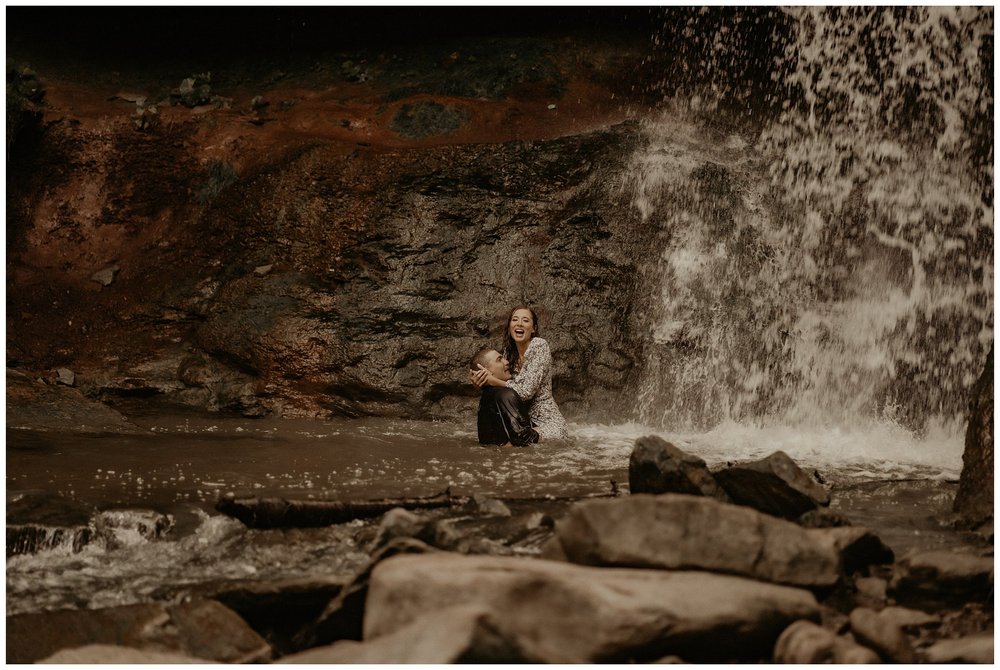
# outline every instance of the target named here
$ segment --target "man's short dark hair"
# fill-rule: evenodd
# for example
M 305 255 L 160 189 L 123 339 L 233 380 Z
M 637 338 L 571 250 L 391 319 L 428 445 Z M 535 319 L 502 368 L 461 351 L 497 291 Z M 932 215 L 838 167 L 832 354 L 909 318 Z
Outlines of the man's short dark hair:
M 480 365 L 487 366 L 488 360 L 487 354 L 497 351 L 491 347 L 484 347 L 477 351 L 470 361 L 470 370 L 477 370 L 477 366 Z

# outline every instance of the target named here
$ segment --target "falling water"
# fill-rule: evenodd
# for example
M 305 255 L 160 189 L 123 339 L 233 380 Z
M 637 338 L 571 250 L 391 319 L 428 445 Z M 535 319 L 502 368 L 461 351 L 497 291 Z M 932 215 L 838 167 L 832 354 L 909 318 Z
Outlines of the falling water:
M 625 182 L 643 219 L 665 231 L 648 357 L 639 403 L 641 421 L 664 428 L 706 429 L 727 422 L 813 427 L 890 425 L 913 431 L 959 433 L 970 387 L 978 376 L 993 339 L 992 13 L 992 8 L 809 8 L 792 10 L 694 11 L 675 39 L 696 33 L 706 47 L 694 57 L 703 86 L 674 86 L 662 117 L 645 125 L 646 144 L 635 156 Z M 742 59 L 760 58 L 765 52 L 774 85 L 748 90 L 740 80 L 748 65 L 726 82 L 724 73 Z M 744 35 L 768 23 L 772 44 L 748 54 Z M 690 41 L 677 50 L 692 61 Z

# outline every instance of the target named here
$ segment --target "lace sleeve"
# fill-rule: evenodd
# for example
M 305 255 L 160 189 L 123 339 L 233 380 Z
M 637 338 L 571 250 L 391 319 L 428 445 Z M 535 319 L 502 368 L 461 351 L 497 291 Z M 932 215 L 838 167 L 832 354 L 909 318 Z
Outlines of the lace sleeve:
M 507 382 L 507 386 L 515 391 L 520 398 L 525 401 L 533 399 L 542 387 L 543 381 L 551 368 L 552 362 L 551 351 L 546 341 L 541 338 L 534 338 L 526 351 L 522 368 L 515 378 Z

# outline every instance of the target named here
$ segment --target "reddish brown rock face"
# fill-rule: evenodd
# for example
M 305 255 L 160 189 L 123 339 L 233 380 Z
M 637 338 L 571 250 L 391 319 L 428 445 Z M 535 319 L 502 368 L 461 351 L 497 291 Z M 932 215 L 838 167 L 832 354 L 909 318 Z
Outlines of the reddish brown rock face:
M 47 53 L 22 38 L 8 55 L 30 63 L 44 92 L 8 152 L 8 365 L 40 373 L 62 365 L 76 371 L 83 392 L 101 397 L 154 396 L 252 415 L 273 411 L 288 415 L 375 414 L 418 416 L 453 412 L 469 392 L 455 372 L 471 350 L 495 335 L 493 318 L 525 298 L 547 309 L 566 384 L 572 367 L 606 347 L 579 341 L 589 307 L 604 299 L 610 319 L 612 283 L 637 272 L 629 246 L 637 236 L 637 216 L 614 216 L 625 204 L 603 187 L 636 140 L 635 131 L 619 126 L 643 110 L 640 94 L 626 95 L 626 78 L 642 64 L 646 35 L 602 41 L 569 32 L 558 37 L 449 38 L 439 43 L 375 44 L 354 54 L 318 52 L 302 67 L 217 53 L 210 78 L 169 56 L 147 64 L 87 57 L 67 47 Z M 618 361 L 613 386 L 622 387 L 631 363 Z M 511 263 L 525 265 L 517 285 L 506 275 Z M 580 246 L 595 243 L 595 253 L 576 261 Z

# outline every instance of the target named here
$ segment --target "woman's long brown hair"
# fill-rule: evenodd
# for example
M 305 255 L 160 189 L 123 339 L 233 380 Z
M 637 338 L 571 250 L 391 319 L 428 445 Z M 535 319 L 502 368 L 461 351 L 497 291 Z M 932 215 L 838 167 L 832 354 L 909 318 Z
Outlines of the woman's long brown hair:
M 523 304 L 516 306 L 509 312 L 503 327 L 503 354 L 509 363 L 512 371 L 519 371 L 520 367 L 520 355 L 516 343 L 510 335 L 510 322 L 513 315 L 516 311 L 523 309 L 530 312 L 533 324 L 533 332 L 532 337 L 540 336 L 538 317 L 534 309 L 530 305 Z

